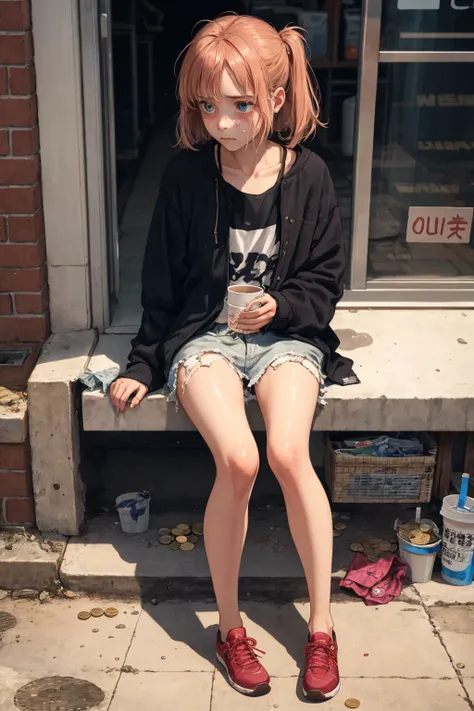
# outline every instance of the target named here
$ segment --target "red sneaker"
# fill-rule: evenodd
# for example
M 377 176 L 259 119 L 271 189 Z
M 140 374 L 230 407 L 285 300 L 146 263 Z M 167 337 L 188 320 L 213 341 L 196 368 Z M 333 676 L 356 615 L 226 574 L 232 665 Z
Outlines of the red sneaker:
M 253 696 L 260 696 L 268 693 L 271 689 L 270 678 L 266 670 L 260 663 L 255 652 L 266 653 L 255 648 L 256 640 L 248 637 L 245 628 L 234 628 L 228 634 L 226 642 L 222 642 L 219 629 L 217 633 L 216 648 L 216 658 L 226 669 L 229 682 L 233 688 L 246 695 Z
M 338 652 L 338 647 L 335 633 L 333 633 L 333 639 L 328 635 L 324 633 L 316 633 L 310 636 L 309 643 L 305 646 L 306 664 L 305 672 L 303 682 L 303 691 L 306 698 L 317 700 L 330 699 L 336 695 L 339 691 L 341 686 L 340 681 L 337 658 Z

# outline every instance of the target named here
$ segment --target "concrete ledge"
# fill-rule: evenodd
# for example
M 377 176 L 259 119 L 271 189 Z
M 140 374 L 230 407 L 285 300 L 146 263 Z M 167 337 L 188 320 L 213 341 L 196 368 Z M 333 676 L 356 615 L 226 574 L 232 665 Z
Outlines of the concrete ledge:
M 87 366 L 96 341 L 96 333 L 92 330 L 55 334 L 46 342 L 42 355 L 29 380 L 28 389 L 30 436 L 32 455 L 32 467 L 37 526 L 41 531 L 55 531 L 65 535 L 73 535 L 78 533 L 84 515 L 83 486 L 79 470 L 79 418 L 76 393 L 76 382 L 79 375 Z
M 14 407 L 0 406 L 0 443 L 20 443 L 26 441 L 28 435 L 27 400 L 20 400 Z
M 314 422 L 313 430 L 395 431 L 399 430 L 474 431 L 474 380 L 472 373 L 474 358 L 474 310 L 468 310 L 338 310 L 333 324 L 341 340 L 341 351 L 353 359 L 362 384 L 344 387 L 332 386 L 326 395 L 327 405 Z M 82 393 L 83 425 L 86 431 L 105 431 L 188 430 L 194 427 L 183 412 L 176 413 L 173 405 L 166 402 L 166 396 L 159 393 L 150 394 L 134 411 L 128 410 L 122 415 L 115 412 L 109 397 L 98 391 Z M 130 336 L 105 335 L 101 337 L 89 365 L 89 369 L 96 370 L 115 364 L 123 366 L 130 348 Z M 249 422 L 255 430 L 263 429 L 263 421 L 256 402 L 248 406 Z
M 58 579 L 59 568 L 66 545 L 66 541 L 58 536 L 47 538 L 38 537 L 34 540 L 22 539 L 21 534 L 3 532 L 0 538 L 0 587 L 12 590 L 28 588 L 38 590 L 42 590 Z M 7 546 L 11 546 L 11 551 Z

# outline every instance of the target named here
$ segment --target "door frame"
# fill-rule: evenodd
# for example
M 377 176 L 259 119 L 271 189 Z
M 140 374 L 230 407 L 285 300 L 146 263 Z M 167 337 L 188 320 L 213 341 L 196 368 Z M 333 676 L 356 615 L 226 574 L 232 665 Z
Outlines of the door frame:
M 379 63 L 421 61 L 473 61 L 474 53 L 458 52 L 430 52 L 380 51 L 380 41 L 383 0 L 362 0 L 362 21 L 356 111 L 352 221 L 351 226 L 351 240 L 350 283 L 340 304 L 341 308 L 354 306 L 392 308 L 474 308 L 474 281 L 424 280 L 417 281 L 391 280 L 367 281 L 367 261 L 369 241 L 371 195 L 371 181 L 378 71 Z M 114 139 L 107 102 L 110 108 L 111 95 L 104 90 L 100 64 L 104 59 L 104 45 L 101 39 L 101 18 L 95 0 L 77 0 L 80 8 L 81 28 L 85 154 L 86 158 L 91 282 L 93 325 L 100 331 L 110 330 L 112 294 L 118 291 L 118 235 L 116 209 L 109 212 L 113 197 L 115 177 L 106 165 L 112 155 L 110 138 Z M 105 12 L 111 0 L 101 0 L 100 11 Z

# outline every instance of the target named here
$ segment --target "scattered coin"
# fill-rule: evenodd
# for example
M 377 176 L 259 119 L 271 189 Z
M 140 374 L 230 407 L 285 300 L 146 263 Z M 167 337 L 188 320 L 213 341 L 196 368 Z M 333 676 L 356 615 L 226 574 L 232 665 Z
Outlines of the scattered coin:
M 90 612 L 91 616 L 95 618 L 98 618 L 104 615 L 104 610 L 101 608 L 92 608 Z
M 461 670 L 465 668 L 465 664 L 463 663 L 458 663 L 457 662 L 456 667 Z
M 333 531 L 333 537 L 340 537 L 342 535 L 342 531 L 335 529 Z
M 194 549 L 195 545 L 195 544 L 189 542 L 185 542 L 180 544 L 180 549 L 183 551 L 190 551 Z
M 373 563 L 376 563 L 378 560 L 378 555 L 374 554 L 376 553 L 366 552 L 366 555 L 369 561 Z
M 94 633 L 98 633 L 99 631 L 99 629 L 97 628 L 93 628 L 92 631 Z
M 67 590 L 62 590 L 62 592 L 63 596 L 67 599 L 74 599 L 77 597 L 77 593 Z
M 350 549 L 354 552 L 362 552 L 364 551 L 364 547 L 361 543 L 355 542 L 354 542 L 350 544 Z
M 345 530 L 347 527 L 347 525 L 343 523 L 338 523 L 334 524 L 334 529 L 341 532 Z
M 187 524 L 179 524 L 175 527 L 181 530 L 190 530 L 190 526 Z
M 176 541 L 174 541 L 167 547 L 171 550 L 175 551 L 180 550 L 180 544 Z
M 184 535 L 178 535 L 176 538 L 176 542 L 183 544 L 187 542 L 187 537 Z
M 91 617 L 91 613 L 88 611 L 82 611 L 78 613 L 78 619 L 83 620 L 83 621 L 87 620 Z
M 131 612 L 131 615 L 139 615 L 139 611 L 137 610 L 135 610 Z
M 160 536 L 158 540 L 160 544 L 164 545 L 168 545 L 174 540 L 172 535 L 167 534 L 163 534 L 165 535 Z
M 359 700 L 354 698 L 350 698 L 345 701 L 345 706 L 351 709 L 355 709 L 359 708 L 360 704 Z
M 170 533 L 170 529 L 166 527 L 162 527 L 157 531 L 158 537 L 165 535 L 169 535 Z
M 379 548 L 381 552 L 388 552 L 391 550 L 392 544 L 387 541 L 383 541 L 380 545 Z
M 202 523 L 194 523 L 192 527 L 192 532 L 196 535 L 200 536 L 203 535 L 204 524 Z
M 188 536 L 188 542 L 195 544 L 197 542 L 198 538 L 198 536 L 192 534 Z
M 119 611 L 115 608 L 111 607 L 106 609 L 105 609 L 104 613 L 106 617 L 111 618 L 116 617 L 119 613 Z
M 117 626 L 116 624 L 116 629 L 124 629 L 127 627 L 123 624 L 118 624 Z

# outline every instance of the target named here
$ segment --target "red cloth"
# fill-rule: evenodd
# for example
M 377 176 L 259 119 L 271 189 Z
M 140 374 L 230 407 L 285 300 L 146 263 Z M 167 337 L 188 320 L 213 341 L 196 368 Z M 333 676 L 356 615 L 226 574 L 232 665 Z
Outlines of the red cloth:
M 389 557 L 380 559 L 375 563 L 371 563 L 365 554 L 357 553 L 352 562 L 348 572 L 340 583 L 340 587 L 350 589 L 365 600 L 366 605 L 379 605 L 386 604 L 400 595 L 407 570 L 407 564 L 395 554 Z

